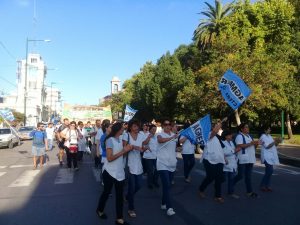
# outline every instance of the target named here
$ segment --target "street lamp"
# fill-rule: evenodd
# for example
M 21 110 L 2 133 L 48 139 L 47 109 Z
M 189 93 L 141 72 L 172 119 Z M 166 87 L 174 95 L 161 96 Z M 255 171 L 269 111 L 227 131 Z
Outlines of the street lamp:
M 27 78 L 28 62 L 28 46 L 29 42 L 48 42 L 52 41 L 47 39 L 43 40 L 29 39 L 27 37 L 26 42 L 26 52 L 25 69 L 25 77 L 24 94 L 24 126 L 26 126 L 26 111 L 27 105 L 26 107 L 27 99 Z

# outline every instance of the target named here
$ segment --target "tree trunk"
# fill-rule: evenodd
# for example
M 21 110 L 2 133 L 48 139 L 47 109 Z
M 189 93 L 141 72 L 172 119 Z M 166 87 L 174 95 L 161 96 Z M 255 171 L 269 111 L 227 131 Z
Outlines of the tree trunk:
M 238 110 L 235 110 L 235 117 L 238 127 L 241 123 L 240 118 Z
M 293 136 L 292 128 L 291 127 L 290 116 L 288 112 L 286 114 L 287 131 L 288 133 L 288 139 L 291 139 Z

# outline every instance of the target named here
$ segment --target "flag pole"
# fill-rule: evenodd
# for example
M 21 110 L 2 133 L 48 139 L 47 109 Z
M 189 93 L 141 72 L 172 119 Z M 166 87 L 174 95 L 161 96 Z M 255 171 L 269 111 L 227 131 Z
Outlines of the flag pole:
M 16 132 L 18 131 L 14 129 L 10 124 L 1 114 L 0 112 L 1 119 L 2 118 L 4 121 L 16 135 L 20 140 L 20 136 L 18 132 Z

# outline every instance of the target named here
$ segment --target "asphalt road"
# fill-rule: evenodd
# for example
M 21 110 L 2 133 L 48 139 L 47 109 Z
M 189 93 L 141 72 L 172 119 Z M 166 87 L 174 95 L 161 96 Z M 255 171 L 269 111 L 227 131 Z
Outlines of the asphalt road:
M 115 214 L 114 194 L 108 201 L 106 212 L 109 217 L 107 221 L 99 220 L 94 212 L 102 189 L 99 177 L 99 171 L 95 170 L 90 156 L 85 156 L 84 161 L 80 166 L 80 170 L 76 173 L 59 168 L 56 156 L 57 148 L 48 154 L 50 160 L 43 169 L 32 170 L 32 163 L 30 141 L 29 141 L 13 149 L 0 149 L 0 225 L 98 225 L 114 224 Z M 127 215 L 127 205 L 125 204 L 124 211 L 125 219 L 134 225 L 151 225 L 155 224 L 174 225 L 263 225 L 300 225 L 300 219 L 300 168 L 281 165 L 276 169 L 272 181 L 274 193 L 261 193 L 258 188 L 264 169 L 259 163 L 255 167 L 253 175 L 253 184 L 259 194 L 259 198 L 255 199 L 246 198 L 244 183 L 240 182 L 235 190 L 242 197 L 238 200 L 230 199 L 224 193 L 225 203 L 221 204 L 214 202 L 212 184 L 207 190 L 207 199 L 200 199 L 197 194 L 198 187 L 204 176 L 202 165 L 197 162 L 192 174 L 192 184 L 183 183 L 182 162 L 179 158 L 178 167 L 175 177 L 175 184 L 172 189 L 174 208 L 177 214 L 170 218 L 160 208 L 161 189 L 149 190 L 144 183 L 143 188 L 136 194 L 136 208 L 137 218 L 131 220 Z M 226 192 L 224 184 L 222 193 Z

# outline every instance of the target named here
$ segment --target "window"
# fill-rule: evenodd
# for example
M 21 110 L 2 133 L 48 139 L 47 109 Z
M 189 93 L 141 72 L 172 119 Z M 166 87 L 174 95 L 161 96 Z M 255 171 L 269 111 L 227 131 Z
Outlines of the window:
M 31 58 L 31 63 L 37 63 L 37 58 Z
M 114 93 L 118 92 L 118 84 L 114 84 Z
M 0 134 L 10 134 L 11 132 L 11 130 L 9 129 L 0 129 Z

